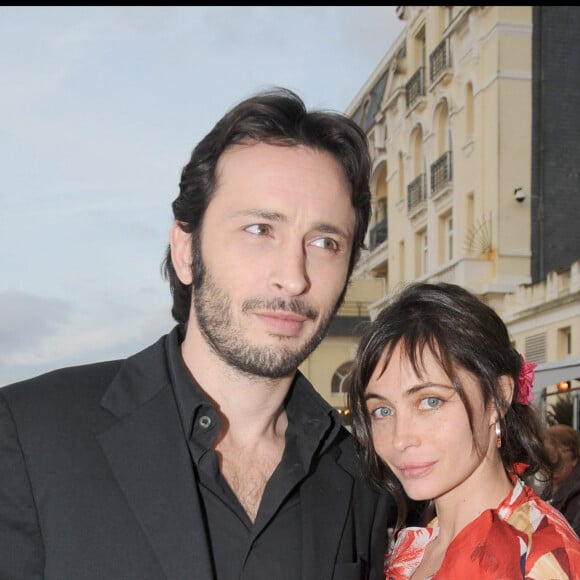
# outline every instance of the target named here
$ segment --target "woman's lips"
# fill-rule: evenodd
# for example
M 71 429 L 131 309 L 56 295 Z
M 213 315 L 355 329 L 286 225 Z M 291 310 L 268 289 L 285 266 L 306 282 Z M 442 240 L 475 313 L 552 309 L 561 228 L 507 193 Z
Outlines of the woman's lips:
M 420 478 L 430 473 L 432 469 L 436 462 L 428 462 L 426 463 L 412 463 L 404 464 L 396 466 L 397 471 L 406 479 L 415 479 Z

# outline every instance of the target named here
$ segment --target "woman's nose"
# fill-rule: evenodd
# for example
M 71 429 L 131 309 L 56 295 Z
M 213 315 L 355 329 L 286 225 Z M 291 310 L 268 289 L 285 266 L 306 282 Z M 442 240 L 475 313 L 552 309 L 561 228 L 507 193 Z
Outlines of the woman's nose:
M 395 428 L 393 436 L 393 447 L 398 451 L 403 451 L 410 447 L 417 447 L 420 443 L 420 437 L 417 429 L 413 427 L 412 421 L 403 417 L 397 417 L 395 421 Z

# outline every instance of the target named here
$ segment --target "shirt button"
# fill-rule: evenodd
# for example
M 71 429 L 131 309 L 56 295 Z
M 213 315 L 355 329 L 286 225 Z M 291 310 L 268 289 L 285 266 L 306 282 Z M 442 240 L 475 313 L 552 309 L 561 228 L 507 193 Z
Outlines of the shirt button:
M 199 424 L 202 428 L 206 429 L 210 427 L 212 425 L 212 421 L 211 417 L 207 416 L 201 416 L 199 420 Z

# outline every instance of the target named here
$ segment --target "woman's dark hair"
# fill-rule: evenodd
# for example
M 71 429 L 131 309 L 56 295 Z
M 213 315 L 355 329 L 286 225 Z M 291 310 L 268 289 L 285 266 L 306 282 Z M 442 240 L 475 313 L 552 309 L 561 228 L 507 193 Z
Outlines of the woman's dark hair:
M 411 283 L 394 296 L 374 321 L 369 324 L 360 341 L 354 365 L 349 376 L 347 396 L 352 418 L 352 429 L 367 477 L 375 485 L 389 491 L 394 495 L 399 509 L 397 527 L 404 525 L 407 514 L 407 498 L 401 485 L 389 468 L 374 451 L 370 418 L 365 401 L 365 390 L 382 355 L 386 351 L 385 368 L 395 348 L 399 343 L 418 376 L 422 375 L 424 351 L 432 354 L 448 376 L 466 409 L 472 429 L 474 424 L 473 409 L 457 376 L 457 371 L 462 368 L 477 377 L 485 407 L 492 403 L 498 409 L 502 431 L 501 459 L 507 472 L 513 473 L 515 464 L 522 463 L 528 466 L 522 476 L 527 477 L 540 471 L 546 473 L 550 471 L 550 462 L 543 444 L 543 426 L 534 407 L 517 402 L 518 379 L 522 364 L 521 356 L 511 344 L 506 326 L 496 312 L 467 290 L 454 284 Z M 508 375 L 515 381 L 512 401 L 503 400 L 499 377 Z
M 249 144 L 262 142 L 282 146 L 303 146 L 330 153 L 342 167 L 351 190 L 351 200 L 356 216 L 355 231 L 348 272 L 349 277 L 364 246 L 364 240 L 370 216 L 370 192 L 369 183 L 371 164 L 366 135 L 355 122 L 343 114 L 327 111 L 307 111 L 304 103 L 294 92 L 281 88 L 274 88 L 246 99 L 230 110 L 196 146 L 189 162 L 182 170 L 179 195 L 172 204 L 174 217 L 185 231 L 192 234 L 194 287 L 199 281 L 201 262 L 199 251 L 199 236 L 204 214 L 210 202 L 216 186 L 216 167 L 221 156 L 231 146 L 242 143 Z M 190 308 L 192 285 L 183 285 L 176 275 L 168 246 L 162 265 L 162 273 L 169 282 L 173 300 L 172 314 L 175 320 L 183 326 L 188 322 Z

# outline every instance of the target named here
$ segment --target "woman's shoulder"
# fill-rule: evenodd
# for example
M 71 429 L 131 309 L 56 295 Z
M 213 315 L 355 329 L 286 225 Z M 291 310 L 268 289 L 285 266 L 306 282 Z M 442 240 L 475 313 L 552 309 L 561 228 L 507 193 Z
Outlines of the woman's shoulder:
M 513 502 L 511 511 L 503 518 L 511 525 L 518 530 L 530 536 L 538 531 L 550 528 L 565 537 L 572 531 L 563 514 L 549 503 L 541 499 L 533 489 L 526 485 L 519 485 L 518 495 Z
M 560 511 L 542 499 L 529 486 L 523 486 L 520 499 L 515 505 L 506 522 L 525 535 L 528 539 L 528 550 L 526 556 L 526 573 L 532 578 L 553 578 L 557 580 L 575 579 L 580 577 L 580 540 Z
M 414 569 L 420 564 L 427 545 L 438 533 L 438 529 L 427 527 L 418 527 L 413 526 L 400 529 L 393 547 L 387 553 L 385 557 L 385 570 L 388 580 L 392 579 L 406 578 L 410 577 Z

